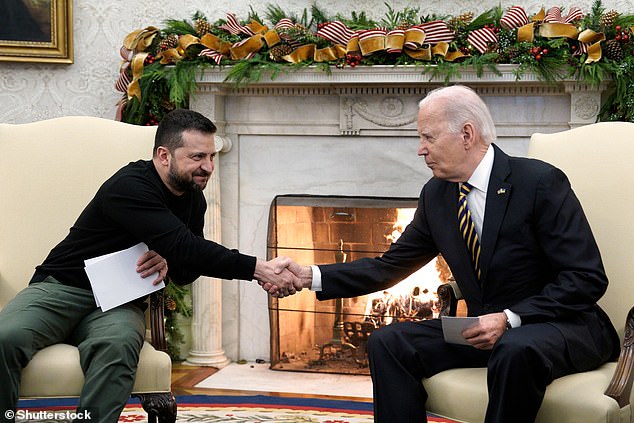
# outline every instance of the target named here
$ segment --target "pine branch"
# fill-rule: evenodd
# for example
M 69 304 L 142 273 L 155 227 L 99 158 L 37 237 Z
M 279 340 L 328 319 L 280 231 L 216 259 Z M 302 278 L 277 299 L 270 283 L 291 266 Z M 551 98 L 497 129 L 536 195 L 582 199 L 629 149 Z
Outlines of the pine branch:
M 265 13 L 266 19 L 275 25 L 283 18 L 291 18 L 289 14 L 288 14 L 278 5 L 268 4 Z
M 185 20 L 179 20 L 169 19 L 164 22 L 165 27 L 163 32 L 169 33 L 173 33 L 179 35 L 183 35 L 187 34 L 196 35 L 196 31 L 191 23 Z
M 496 17 L 498 13 L 497 8 L 493 8 L 484 12 L 472 20 L 466 27 L 466 31 L 470 31 L 481 28 L 488 24 L 496 22 Z

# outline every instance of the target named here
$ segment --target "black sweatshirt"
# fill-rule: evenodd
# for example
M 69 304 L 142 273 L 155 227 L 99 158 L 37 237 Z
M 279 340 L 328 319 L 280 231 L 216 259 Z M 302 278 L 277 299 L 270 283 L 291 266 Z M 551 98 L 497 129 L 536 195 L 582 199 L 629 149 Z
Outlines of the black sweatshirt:
M 189 284 L 201 275 L 226 279 L 252 280 L 255 268 L 256 257 L 245 255 L 203 238 L 204 214 L 207 206 L 202 193 L 192 191 L 176 197 L 163 183 L 152 161 L 139 160 L 122 168 L 104 183 L 73 225 L 65 239 L 53 248 L 42 264 L 37 267 L 30 283 L 38 282 L 50 276 L 67 285 L 91 289 L 84 267 L 84 260 L 125 249 L 142 242 L 167 260 L 170 278 L 177 284 Z

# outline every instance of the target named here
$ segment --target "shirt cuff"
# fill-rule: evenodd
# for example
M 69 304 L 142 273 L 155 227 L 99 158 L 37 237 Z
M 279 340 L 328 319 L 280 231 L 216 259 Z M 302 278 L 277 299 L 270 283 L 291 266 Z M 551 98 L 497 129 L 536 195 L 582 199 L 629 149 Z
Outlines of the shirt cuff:
M 521 326 L 521 317 L 517 314 L 508 309 L 505 309 L 504 312 L 506 314 L 508 322 L 509 322 L 512 328 L 516 328 Z
M 312 271 L 312 282 L 310 290 L 313 291 L 321 291 L 322 289 L 321 274 L 319 267 L 315 265 L 311 265 Z

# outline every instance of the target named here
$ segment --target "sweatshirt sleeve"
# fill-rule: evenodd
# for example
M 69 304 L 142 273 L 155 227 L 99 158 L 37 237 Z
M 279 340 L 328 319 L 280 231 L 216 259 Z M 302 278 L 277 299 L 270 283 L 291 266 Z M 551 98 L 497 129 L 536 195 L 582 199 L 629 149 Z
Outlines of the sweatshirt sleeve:
M 149 248 L 157 252 L 167 260 L 176 283 L 187 283 L 193 281 L 198 275 L 228 279 L 252 280 L 255 268 L 256 258 L 225 247 L 202 237 L 202 226 L 195 230 L 199 233 L 195 233 L 168 207 L 166 193 L 150 181 L 137 176 L 132 176 L 114 181 L 103 197 L 104 215 L 113 220 L 113 224 L 119 225 L 126 231 L 147 244 Z M 196 216 L 191 219 L 199 219 L 202 224 L 203 216 Z

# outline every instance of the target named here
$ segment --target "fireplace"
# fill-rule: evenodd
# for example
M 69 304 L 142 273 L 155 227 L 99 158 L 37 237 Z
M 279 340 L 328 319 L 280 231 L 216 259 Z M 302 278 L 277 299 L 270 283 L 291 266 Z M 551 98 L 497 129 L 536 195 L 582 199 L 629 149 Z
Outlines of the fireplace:
M 274 79 L 264 74 L 260 81 L 239 88 L 224 82 L 228 68 L 209 69 L 199 78 L 197 90 L 190 100 L 190 107 L 209 117 L 218 127 L 218 152 L 216 170 L 206 191 L 208 210 L 205 225 L 206 236 L 232 248 L 264 258 L 267 254 L 268 218 L 271 202 L 277 195 L 290 193 L 324 195 L 416 198 L 431 173 L 416 154 L 418 139 L 416 131 L 417 102 L 430 90 L 446 83 L 414 66 L 361 66 L 354 69 L 334 69 L 328 74 L 312 67 L 278 75 Z M 533 74 L 516 81 L 513 65 L 500 65 L 497 72 L 465 69 L 451 81 L 469 85 L 479 93 L 490 107 L 498 130 L 497 145 L 511 155 L 524 156 L 530 135 L 535 132 L 550 133 L 594 122 L 605 86 L 588 87 L 572 79 L 552 84 L 541 81 Z M 194 283 L 193 294 L 192 350 L 187 360 L 195 364 L 221 367 L 231 360 L 268 360 L 270 354 L 269 298 L 257 284 L 250 281 L 203 280 Z M 350 238 L 342 236 L 348 261 L 353 257 Z M 327 261 L 336 261 L 332 250 Z M 339 239 L 332 242 L 335 251 Z
M 284 299 L 270 298 L 269 303 L 271 351 L 271 368 L 279 370 L 364 374 L 369 374 L 366 346 L 367 338 L 375 329 L 398 321 L 419 320 L 438 316 L 439 306 L 436 288 L 450 277 L 450 271 L 442 259 L 436 259 L 388 290 L 352 298 L 317 301 L 314 292 L 306 290 Z M 267 248 L 268 258 L 287 256 L 302 264 L 325 264 L 378 256 L 396 239 L 413 217 L 417 202 L 415 198 L 295 195 L 281 195 L 275 197 L 270 207 Z

